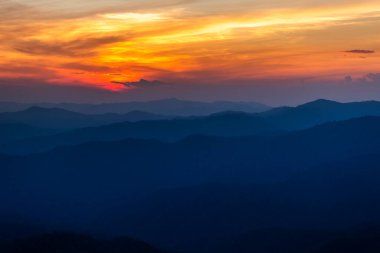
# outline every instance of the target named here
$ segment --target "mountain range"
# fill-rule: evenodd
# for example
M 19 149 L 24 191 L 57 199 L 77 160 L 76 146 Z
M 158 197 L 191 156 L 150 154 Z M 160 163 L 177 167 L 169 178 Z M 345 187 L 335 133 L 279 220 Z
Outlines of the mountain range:
M 336 121 L 365 116 L 380 116 L 380 102 L 376 101 L 353 102 L 349 103 L 341 103 L 334 101 L 321 99 L 294 107 L 281 107 L 272 109 L 262 113 L 260 116 L 265 118 L 271 122 L 275 123 L 279 128 L 293 130 L 311 127 L 318 124 L 322 124 L 327 122 Z
M 212 114 L 207 116 L 171 117 L 141 112 L 132 112 L 125 114 L 111 114 L 89 115 L 72 112 L 57 108 L 53 109 L 33 107 L 24 111 L 0 114 L 0 129 L 2 124 L 24 124 L 25 131 L 18 131 L 18 138 L 0 138 L 0 152 L 11 154 L 26 154 L 37 152 L 46 151 L 57 146 L 78 144 L 90 141 L 106 141 L 119 140 L 127 138 L 134 138 L 153 139 L 165 141 L 176 141 L 191 135 L 204 135 L 230 137 L 239 136 L 259 136 L 276 135 L 280 133 L 309 128 L 319 124 L 359 117 L 370 116 L 380 116 L 380 102 L 341 103 L 325 100 L 318 100 L 295 107 L 287 107 L 277 108 L 261 113 L 250 113 L 229 111 Z M 25 123 L 32 128 L 26 129 Z M 38 131 L 34 128 L 39 127 Z
M 175 250 L 186 249 L 196 250 L 206 236 L 211 246 L 223 238 L 246 232 L 253 228 L 268 227 L 282 227 L 331 229 L 371 222 L 380 222 L 377 215 L 380 210 L 380 190 L 378 183 L 380 158 L 380 117 L 365 117 L 344 121 L 329 123 L 304 130 L 271 136 L 251 137 L 219 137 L 193 136 L 177 142 L 170 143 L 153 140 L 128 140 L 108 142 L 92 142 L 75 146 L 61 147 L 48 152 L 21 157 L 10 157 L 4 156 L 0 159 L 2 171 L 1 198 L 5 208 L 2 212 L 14 212 L 35 215 L 37 220 L 43 220 L 48 224 L 57 222 L 65 227 L 87 230 L 94 226 L 104 233 L 131 234 L 167 249 Z
M 25 110 L 17 112 L 8 112 L 0 114 L 0 124 L 20 123 L 29 125 L 35 127 L 61 129 L 69 129 L 93 126 L 97 126 L 119 122 L 127 121 L 132 122 L 144 120 L 153 120 L 170 118 L 163 116 L 140 111 L 133 111 L 123 114 L 110 113 L 104 114 L 91 115 L 74 112 L 59 108 L 31 107 Z
M 208 253 L 246 252 L 280 253 L 340 253 L 355 252 L 368 253 L 379 252 L 380 188 L 378 181 L 380 174 L 380 119 L 378 102 L 338 103 L 333 101 L 317 100 L 300 106 L 276 108 L 260 113 L 227 111 L 204 116 L 181 116 L 143 120 L 101 124 L 84 127 L 78 125 L 101 116 L 76 113 L 61 109 L 32 108 L 25 111 L 0 114 L 0 120 L 9 117 L 0 124 L 0 223 L 0 250 L 8 250 L 16 245 L 22 248 L 37 245 L 34 251 L 9 251 L 13 253 L 26 253 L 43 252 L 51 240 L 57 240 L 59 247 L 69 244 L 64 237 L 51 237 L 50 231 L 72 231 L 96 236 L 67 235 L 86 253 L 99 252 L 133 252 L 134 242 L 130 238 L 138 238 L 148 243 L 136 243 L 140 245 L 153 245 L 136 252 L 161 252 L 157 248 L 171 252 Z M 65 115 L 69 122 L 78 121 L 67 129 L 57 128 L 64 123 Z M 11 220 L 22 222 L 23 226 L 13 229 L 8 225 Z M 121 238 L 127 242 L 124 249 L 111 238 Z M 17 117 L 26 121 L 16 123 Z M 38 233 L 30 233 L 36 226 Z M 19 237 L 10 235 L 20 233 Z
M 208 116 L 204 116 L 185 118 L 177 118 L 169 120 L 157 120 L 133 122 L 125 122 L 100 126 L 96 127 L 82 128 L 64 132 L 54 135 L 31 138 L 23 140 L 0 145 L 0 150 L 4 153 L 26 154 L 33 152 L 45 151 L 57 146 L 78 144 L 93 141 L 104 141 L 119 140 L 129 138 L 152 139 L 167 141 L 176 141 L 191 135 L 202 134 L 216 136 L 243 136 L 273 134 L 280 131 L 261 118 L 251 114 L 230 112 L 232 113 L 221 113 Z
M 181 100 L 171 98 L 169 99 L 135 102 L 114 103 L 102 104 L 82 104 L 60 103 L 36 103 L 28 104 L 9 102 L 0 102 L 0 112 L 12 112 L 24 110 L 34 106 L 48 108 L 59 108 L 75 112 L 87 114 L 98 114 L 113 113 L 124 114 L 133 111 L 143 111 L 155 114 L 178 116 L 205 115 L 229 110 L 246 112 L 251 113 L 261 112 L 270 109 L 270 107 L 260 103 L 252 102 L 233 102 L 227 101 L 205 102 Z

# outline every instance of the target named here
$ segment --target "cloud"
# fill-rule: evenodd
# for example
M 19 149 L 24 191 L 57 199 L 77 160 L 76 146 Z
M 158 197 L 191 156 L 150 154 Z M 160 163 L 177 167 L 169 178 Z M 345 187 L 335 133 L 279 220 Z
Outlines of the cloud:
M 371 86 L 378 86 L 380 83 L 380 73 L 369 73 L 359 78 L 353 80 L 356 82 L 356 83 L 362 85 L 370 87 Z
M 18 3 L 13 2 L 15 1 L 5 0 L 0 0 L 0 15 L 1 13 L 0 19 L 2 22 L 12 20 L 20 20 L 30 18 L 30 16 L 34 16 L 34 14 L 37 14 L 37 11 L 29 6 L 24 4 Z
M 376 53 L 375 51 L 371 50 L 356 49 L 352 50 L 344 51 L 346 53 L 361 54 L 372 54 Z
M 342 73 L 370 73 L 378 64 L 376 57 L 371 57 L 368 50 L 349 50 L 351 58 L 367 57 L 366 63 L 358 65 L 357 61 L 340 57 L 331 57 L 331 52 L 341 54 L 344 49 L 369 48 L 377 42 L 375 37 L 380 19 L 375 19 L 375 13 L 366 13 L 374 10 L 371 6 L 360 10 L 351 6 L 336 8 L 330 6 L 314 8 L 303 8 L 307 5 L 316 7 L 317 1 L 292 1 L 274 0 L 270 2 L 262 0 L 236 0 L 236 2 L 224 0 L 164 0 L 160 1 L 142 0 L 136 1 L 114 0 L 55 1 L 45 0 L 0 0 L 0 65 L 8 68 L 0 71 L 3 76 L 34 76 L 45 78 L 44 71 L 57 71 L 45 79 L 65 82 L 76 80 L 99 86 L 115 81 L 120 82 L 120 86 L 141 87 L 156 87 L 158 84 L 139 82 L 129 83 L 124 81 L 144 79 L 151 80 L 160 80 L 173 84 L 186 82 L 213 83 L 233 79 L 238 79 L 288 77 L 308 75 L 342 75 Z M 337 41 L 347 41 L 343 50 Z M 289 7 L 280 11 L 276 7 Z M 331 0 L 336 4 L 342 0 Z M 291 11 L 292 7 L 297 7 L 297 11 Z M 263 12 L 272 7 L 273 11 Z M 14 70 L 8 69 L 15 66 Z
M 346 76 L 344 79 L 345 82 L 349 83 L 353 82 L 353 80 L 352 76 Z
M 128 39 L 127 36 L 121 35 L 114 35 L 116 36 L 92 37 L 76 39 L 64 42 L 60 41 L 51 41 L 47 42 L 38 40 L 30 40 L 22 41 L 15 45 L 14 48 L 16 50 L 23 53 L 33 55 L 55 55 L 78 56 L 88 56 L 94 54 L 93 50 L 101 46 L 114 43 L 125 41 Z
M 128 12 L 143 11 L 159 9 L 180 7 L 200 1 L 198 0 L 164 0 L 160 1 L 142 0 L 136 1 L 114 0 L 110 0 L 106 1 L 102 0 L 85 0 L 81 1 L 75 0 L 55 1 L 47 0 L 36 0 L 32 1 L 28 0 L 17 0 L 18 4 L 13 3 L 15 0 L 0 0 L 0 5 L 9 6 L 21 6 L 33 10 L 32 15 L 40 13 L 33 18 L 44 19 L 73 19 L 86 17 L 108 13 Z M 18 16 L 22 16 L 19 13 Z
M 113 81 L 112 83 L 125 85 L 126 87 L 133 88 L 149 88 L 156 87 L 164 85 L 167 85 L 167 83 L 161 82 L 157 80 L 152 81 L 144 80 L 146 79 L 142 79 L 136 82 L 123 82 Z
M 380 73 L 370 73 L 368 74 L 364 77 L 366 81 L 376 83 L 380 83 Z

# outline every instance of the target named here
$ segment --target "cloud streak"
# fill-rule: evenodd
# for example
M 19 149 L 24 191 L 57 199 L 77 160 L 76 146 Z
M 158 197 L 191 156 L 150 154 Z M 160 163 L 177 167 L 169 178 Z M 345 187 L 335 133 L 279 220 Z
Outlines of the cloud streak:
M 377 52 L 373 50 L 371 50 L 355 49 L 353 50 L 343 51 L 347 53 L 360 54 L 373 54 Z
M 61 40 L 53 41 L 27 40 L 18 42 L 14 47 L 14 49 L 22 53 L 34 55 L 50 55 L 73 56 L 79 56 L 92 55 L 94 50 L 102 46 L 112 44 L 112 43 L 123 42 L 127 40 L 126 36 L 119 35 L 117 36 L 112 36 L 81 38 L 75 39 L 68 41 L 59 41 Z

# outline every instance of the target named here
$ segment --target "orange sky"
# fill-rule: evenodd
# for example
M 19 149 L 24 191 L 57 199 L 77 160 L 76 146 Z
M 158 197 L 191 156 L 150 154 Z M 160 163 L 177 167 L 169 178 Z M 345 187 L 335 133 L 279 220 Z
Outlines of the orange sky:
M 132 82 L 142 78 L 150 80 L 156 79 L 169 82 L 184 82 L 217 83 L 225 80 L 310 77 L 325 79 L 342 79 L 345 75 L 359 76 L 380 71 L 380 22 L 380 1 L 352 1 L 334 0 L 330 1 L 246 0 L 229 1 L 225 0 L 182 1 L 176 0 L 156 1 L 86 0 L 50 1 L 44 0 L 30 1 L 22 0 L 16 1 L 0 0 L 0 78 L 35 78 L 49 83 L 93 85 L 109 89 L 120 89 L 125 86 L 112 82 Z

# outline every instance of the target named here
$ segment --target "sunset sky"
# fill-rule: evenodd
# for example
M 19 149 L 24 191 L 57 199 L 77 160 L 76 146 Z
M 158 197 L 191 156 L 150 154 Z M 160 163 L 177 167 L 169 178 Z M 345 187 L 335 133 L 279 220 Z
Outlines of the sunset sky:
M 150 1 L 146 0 L 33 0 L 0 0 L 0 79 L 33 79 L 48 84 L 74 84 L 116 90 L 139 88 L 127 84 L 143 79 L 180 84 L 197 82 L 217 85 L 228 80 L 248 80 L 310 78 L 322 80 L 341 80 L 350 75 L 353 79 L 380 72 L 380 0 L 328 0 L 173 0 Z

